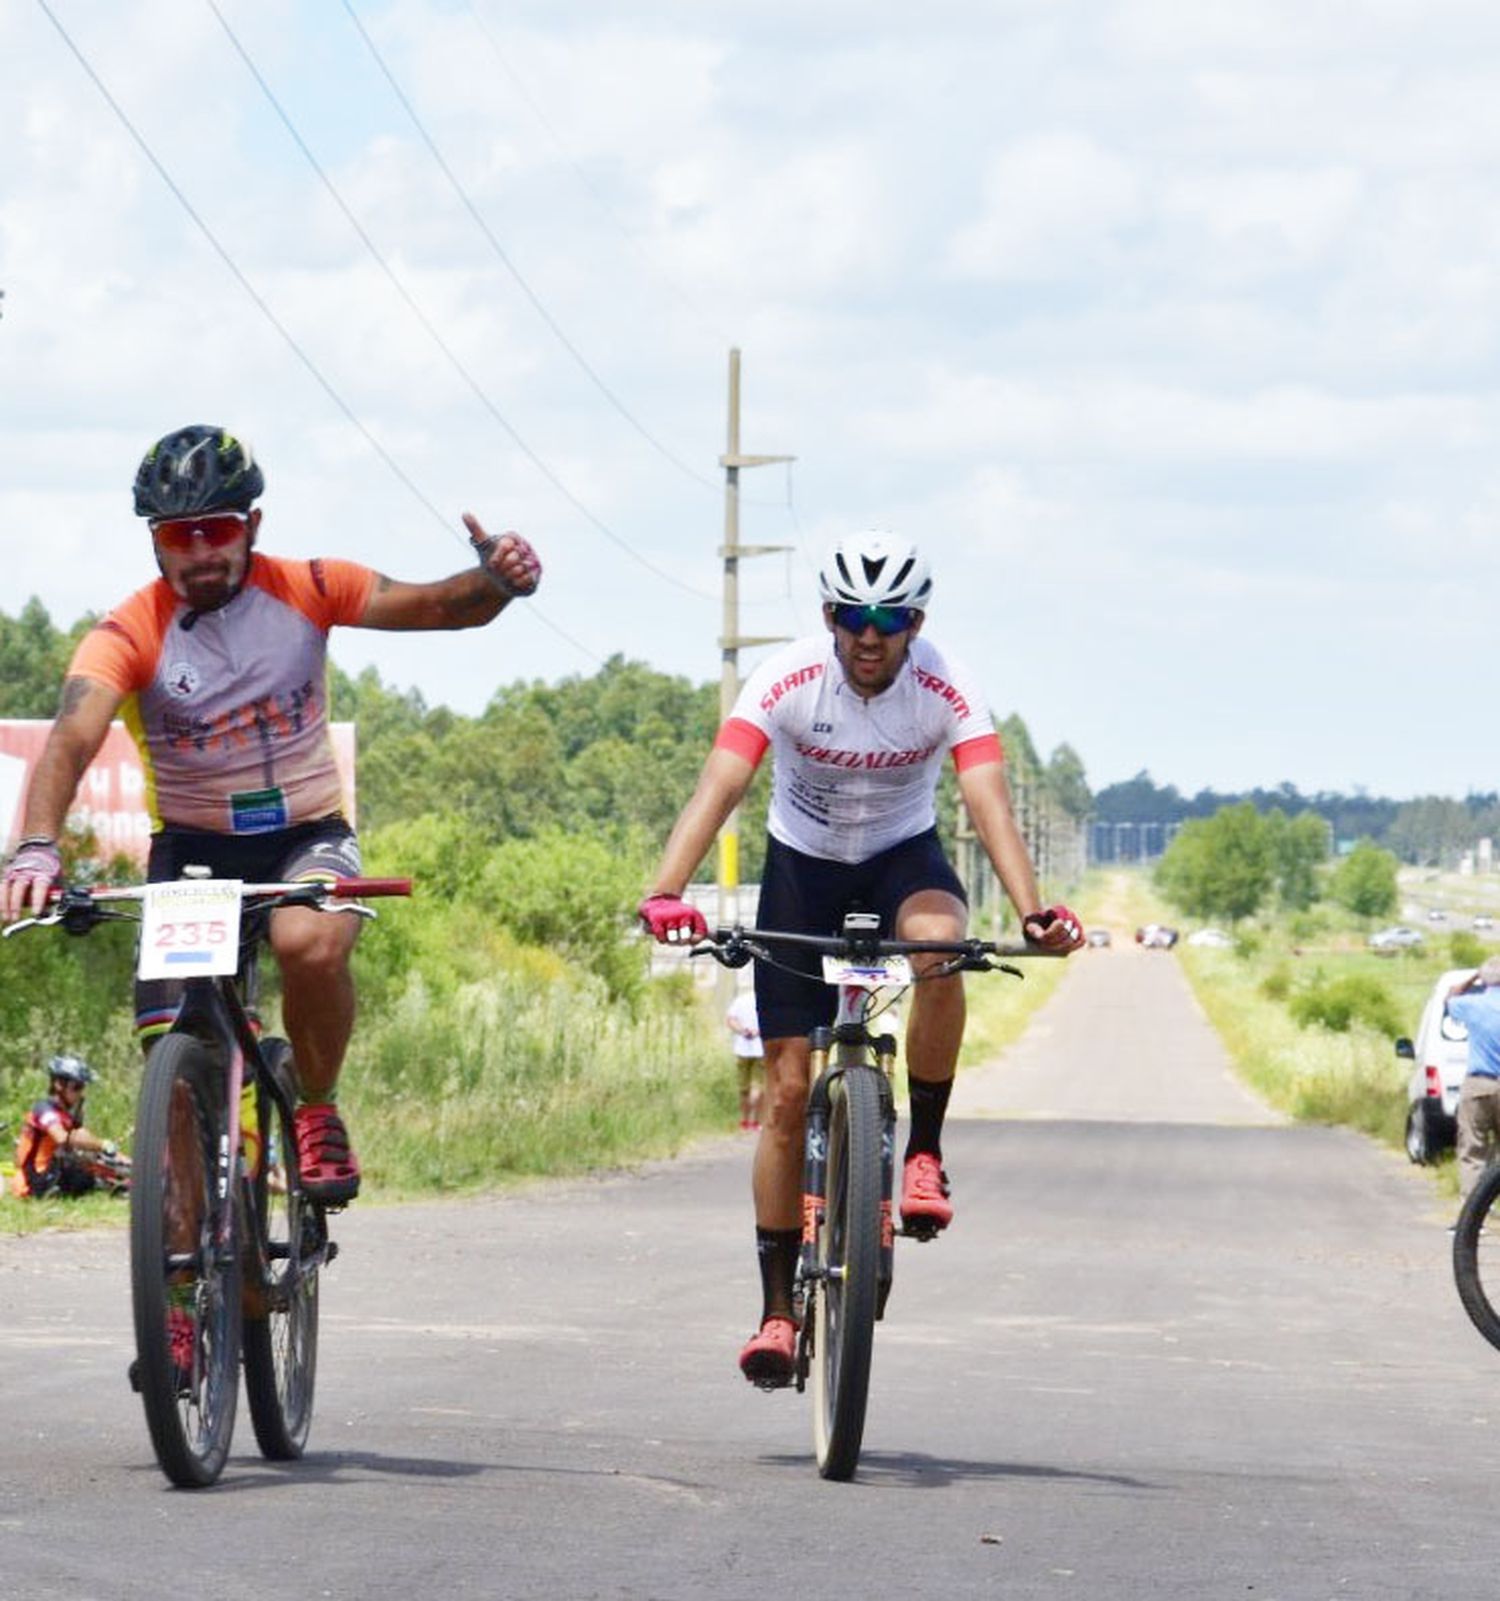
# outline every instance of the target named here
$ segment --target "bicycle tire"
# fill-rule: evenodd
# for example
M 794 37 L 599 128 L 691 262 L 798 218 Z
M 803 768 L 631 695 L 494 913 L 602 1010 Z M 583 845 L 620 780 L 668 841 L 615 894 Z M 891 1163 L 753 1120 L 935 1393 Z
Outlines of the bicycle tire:
M 1478 1332 L 1495 1347 L 1500 1348 L 1500 1210 L 1500 1164 L 1492 1164 L 1484 1171 L 1462 1207 L 1454 1232 L 1452 1257 L 1455 1280 L 1461 1302 Z
M 240 1316 L 240 1268 L 233 1224 L 234 1185 L 218 1182 L 225 1124 L 223 1075 L 212 1049 L 188 1034 L 168 1034 L 153 1047 L 145 1066 L 138 1106 L 131 1206 L 131 1276 L 139 1387 L 156 1458 L 167 1478 L 182 1488 L 203 1488 L 217 1480 L 229 1452 L 238 1397 Z
M 881 1121 L 879 1089 L 873 1073 L 857 1067 L 840 1075 L 831 1082 L 826 1200 L 818 1238 L 818 1270 L 811 1297 L 814 1337 L 812 1372 L 815 1453 L 820 1476 L 834 1480 L 850 1480 L 857 1468 L 865 1422 L 877 1308 L 881 1193 Z
M 247 1397 L 255 1436 L 262 1455 L 271 1460 L 295 1460 L 303 1455 L 312 1420 L 317 1358 L 319 1270 L 307 1260 L 320 1243 L 314 1209 L 303 1191 L 295 1162 L 286 1159 L 296 1148 L 293 1128 L 281 1105 L 263 1083 L 257 1086 L 256 1101 L 262 1145 L 252 1185 L 261 1240 L 268 1250 L 272 1282 L 265 1304 L 245 1313 L 243 1325 L 243 1357 Z M 290 1047 L 283 1039 L 265 1039 L 261 1048 L 268 1069 L 290 1091 L 296 1083 Z M 273 1182 L 272 1155 L 279 1150 L 284 1184 Z

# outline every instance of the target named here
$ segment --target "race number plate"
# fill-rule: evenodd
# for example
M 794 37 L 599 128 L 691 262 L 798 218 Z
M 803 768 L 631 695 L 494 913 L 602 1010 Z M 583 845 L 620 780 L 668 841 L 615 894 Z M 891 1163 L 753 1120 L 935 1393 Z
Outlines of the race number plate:
M 909 958 L 902 955 L 889 955 L 872 962 L 858 962 L 845 958 L 825 955 L 822 960 L 824 982 L 831 985 L 845 985 L 875 990 L 887 987 L 905 986 L 913 982 Z
M 141 979 L 181 978 L 234 973 L 238 967 L 242 885 L 241 880 L 174 880 L 146 886 L 137 973 Z

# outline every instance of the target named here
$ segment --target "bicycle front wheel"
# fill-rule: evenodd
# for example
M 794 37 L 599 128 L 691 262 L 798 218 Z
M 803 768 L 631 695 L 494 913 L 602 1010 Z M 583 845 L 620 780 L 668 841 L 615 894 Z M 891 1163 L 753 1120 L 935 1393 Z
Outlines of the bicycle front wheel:
M 293 1460 L 303 1455 L 312 1420 L 317 1350 L 319 1267 L 323 1245 L 321 1219 L 303 1191 L 295 1160 L 294 1130 L 280 1103 L 263 1083 L 256 1087 L 259 1145 L 252 1182 L 261 1243 L 267 1254 L 269 1282 L 248 1291 L 243 1328 L 246 1389 L 255 1435 L 263 1456 L 273 1460 Z M 261 1048 L 267 1067 L 291 1097 L 295 1082 L 290 1046 L 283 1040 L 267 1039 Z
M 857 1068 L 841 1074 L 831 1082 L 826 1196 L 811 1303 L 813 1322 L 812 1378 L 815 1450 L 820 1475 L 835 1480 L 851 1479 L 857 1466 L 865 1421 L 877 1306 L 881 1199 L 881 1120 L 879 1088 L 873 1072 Z
M 138 1382 L 156 1457 L 167 1478 L 180 1487 L 203 1487 L 217 1480 L 230 1449 L 238 1392 L 240 1276 L 233 1212 L 235 1189 L 229 1179 L 222 1073 L 211 1050 L 192 1035 L 168 1034 L 154 1047 L 146 1063 L 138 1107 L 131 1207 L 131 1270 Z
M 1500 1349 L 1500 1164 L 1491 1164 L 1481 1176 L 1462 1207 L 1453 1238 L 1453 1268 L 1459 1296 L 1470 1319 L 1486 1340 Z

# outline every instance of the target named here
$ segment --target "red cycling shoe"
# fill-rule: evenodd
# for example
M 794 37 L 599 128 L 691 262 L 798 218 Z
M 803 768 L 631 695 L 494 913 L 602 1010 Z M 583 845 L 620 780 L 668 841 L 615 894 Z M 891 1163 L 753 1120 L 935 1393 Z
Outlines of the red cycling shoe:
M 309 1198 L 325 1205 L 340 1205 L 356 1197 L 360 1187 L 360 1171 L 345 1127 L 335 1105 L 326 1103 L 302 1103 L 296 1107 L 294 1122 L 298 1161 L 304 1189 Z
M 904 1167 L 900 1214 L 903 1226 L 933 1232 L 943 1229 L 952 1221 L 954 1210 L 948 1198 L 950 1192 L 947 1178 L 937 1157 L 929 1153 L 919 1152 L 907 1158 Z
M 173 1307 L 168 1310 L 167 1326 L 174 1380 L 179 1394 L 190 1394 L 195 1368 L 197 1337 L 197 1323 L 191 1312 L 184 1308 Z
M 797 1328 L 791 1317 L 773 1315 L 765 1319 L 756 1334 L 746 1343 L 739 1356 L 739 1366 L 747 1380 L 766 1390 L 784 1387 L 791 1383 L 794 1376 Z

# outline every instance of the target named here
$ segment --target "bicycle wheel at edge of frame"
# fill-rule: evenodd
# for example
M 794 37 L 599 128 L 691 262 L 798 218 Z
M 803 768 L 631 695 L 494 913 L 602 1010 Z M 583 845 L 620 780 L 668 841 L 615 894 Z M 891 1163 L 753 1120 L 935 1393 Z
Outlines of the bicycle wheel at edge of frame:
M 260 1140 L 259 1169 L 251 1184 L 260 1221 L 260 1238 L 270 1251 L 275 1297 L 263 1316 L 246 1314 L 243 1325 L 243 1350 L 246 1390 L 255 1436 L 263 1456 L 270 1460 L 295 1460 L 303 1454 L 312 1422 L 316 1374 L 319 1281 L 318 1268 L 302 1268 L 304 1231 L 313 1221 L 293 1163 L 286 1163 L 286 1154 L 295 1150 L 293 1130 L 279 1103 L 264 1085 L 257 1085 L 256 1102 Z M 279 1077 L 290 1096 L 294 1083 L 290 1046 L 283 1039 L 267 1038 L 260 1047 L 268 1070 Z M 270 1181 L 273 1136 L 279 1146 L 286 1187 L 278 1191 Z
M 879 1088 L 873 1073 L 855 1068 L 839 1075 L 831 1084 L 826 1201 L 818 1248 L 820 1274 L 813 1286 L 814 1345 L 812 1378 L 815 1452 L 821 1477 L 836 1480 L 851 1479 L 857 1467 L 865 1422 L 877 1307 L 881 1188 L 881 1122 Z
M 191 1035 L 167 1033 L 152 1049 L 145 1065 L 138 1107 L 131 1202 L 131 1282 L 140 1392 L 156 1457 L 165 1475 L 180 1488 L 212 1485 L 222 1471 L 233 1433 L 239 1380 L 240 1276 L 237 1251 L 215 1251 L 221 1205 L 233 1205 L 233 1187 L 216 1183 L 223 1135 L 222 1075 L 210 1049 Z M 190 1371 L 173 1362 L 172 1314 L 191 1316 L 192 1364 Z
M 1462 1207 L 1454 1233 L 1452 1255 L 1455 1282 L 1463 1307 L 1481 1336 L 1500 1349 L 1500 1216 L 1495 1215 L 1500 1196 L 1500 1162 L 1485 1169 Z

